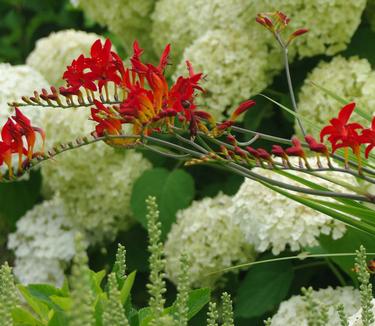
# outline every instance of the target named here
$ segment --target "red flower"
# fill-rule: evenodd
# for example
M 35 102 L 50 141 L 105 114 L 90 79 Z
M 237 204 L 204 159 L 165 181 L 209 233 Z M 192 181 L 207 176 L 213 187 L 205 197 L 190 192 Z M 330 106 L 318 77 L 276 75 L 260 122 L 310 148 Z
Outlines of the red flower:
M 12 154 L 11 150 L 10 145 L 2 141 L 0 141 L 0 167 L 4 162 L 8 167 L 8 169 L 10 173 L 10 175 L 12 175 L 11 160 L 11 154 Z M 1 174 L 0 176 L 1 178 Z
M 299 140 L 296 136 L 293 136 L 291 140 L 293 145 L 285 150 L 286 154 L 290 156 L 297 156 L 303 158 L 305 157 L 305 153 Z
M 78 91 L 81 86 L 92 91 L 96 91 L 97 89 L 92 77 L 87 73 L 83 72 L 87 67 L 86 60 L 82 54 L 75 60 L 73 60 L 71 65 L 66 68 L 68 69 L 64 72 L 63 77 L 67 82 L 70 87 L 68 88 L 62 88 L 62 93 L 63 95 L 68 89 L 70 93 L 74 94 Z
M 43 142 L 42 149 L 43 152 L 45 139 L 45 134 L 43 130 L 39 128 L 35 127 L 32 126 L 30 120 L 24 115 L 22 113 L 17 107 L 16 110 L 16 115 L 12 117 L 21 129 L 22 134 L 25 136 L 27 143 L 28 146 L 27 151 L 28 159 L 32 158 L 33 151 L 36 139 L 36 134 L 34 133 L 38 132 L 42 138 Z
M 2 129 L 1 134 L 3 142 L 10 148 L 12 154 L 13 153 L 18 153 L 18 167 L 20 171 L 22 168 L 22 157 L 23 153 L 27 153 L 26 149 L 24 149 L 22 137 L 23 137 L 22 129 L 19 125 L 14 123 L 9 117 L 7 121 L 5 124 Z
M 328 151 L 327 147 L 323 144 L 322 143 L 318 143 L 311 135 L 307 135 L 306 134 L 305 139 L 309 146 L 310 150 L 315 152 L 320 153 L 327 155 L 328 155 Z
M 106 134 L 113 135 L 119 135 L 121 132 L 121 127 L 122 123 L 120 119 L 117 119 L 108 107 L 104 106 L 100 101 L 94 100 L 94 104 L 96 105 L 96 108 L 91 108 L 91 117 L 95 122 L 99 122 L 95 128 L 97 136 L 102 136 Z
M 300 158 L 300 165 L 302 164 L 301 161 L 302 158 L 307 168 L 310 168 L 308 161 L 307 161 L 305 153 L 299 140 L 296 136 L 293 136 L 291 140 L 293 145 L 285 150 L 286 154 L 290 156 L 296 156 Z
M 368 145 L 366 148 L 365 153 L 365 157 L 368 158 L 370 153 L 375 146 L 375 117 L 373 117 L 371 125 L 371 128 L 365 129 L 363 131 L 361 137 L 362 143 L 368 143 Z
M 253 100 L 248 100 L 243 102 L 242 102 L 232 114 L 229 120 L 231 121 L 235 121 L 238 117 L 239 116 L 245 112 L 250 108 L 256 105 L 256 102 Z
M 118 73 L 118 66 L 123 64 L 119 62 L 118 56 L 114 56 L 111 50 L 112 45 L 111 41 L 107 38 L 103 46 L 99 38 L 92 46 L 90 51 L 91 57 L 86 59 L 85 62 L 88 68 L 91 70 L 86 76 L 92 80 L 97 80 L 98 84 L 99 92 L 102 88 L 107 82 L 111 81 L 118 85 L 121 83 L 121 79 Z
M 338 117 L 330 120 L 330 124 L 322 129 L 320 133 L 320 139 L 322 143 L 324 137 L 328 136 L 328 140 L 332 145 L 332 152 L 334 153 L 337 149 L 345 147 L 350 147 L 356 155 L 359 155 L 359 147 L 361 143 L 360 138 L 357 131 L 363 129 L 363 126 L 358 123 L 348 123 L 356 104 L 353 102 L 343 107 L 340 111 Z

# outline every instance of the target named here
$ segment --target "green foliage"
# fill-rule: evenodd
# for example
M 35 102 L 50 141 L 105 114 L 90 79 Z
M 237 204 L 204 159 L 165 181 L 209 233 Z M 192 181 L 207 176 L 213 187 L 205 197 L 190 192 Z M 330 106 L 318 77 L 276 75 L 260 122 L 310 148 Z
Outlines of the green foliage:
M 207 316 L 208 316 L 207 321 L 207 326 L 218 326 L 218 322 L 219 315 L 217 310 L 216 303 L 214 302 L 210 302 L 209 306 L 209 310 Z
M 375 237 L 366 233 L 360 231 L 349 227 L 344 236 L 340 239 L 334 240 L 329 236 L 322 235 L 319 240 L 321 249 L 325 252 L 330 254 L 337 253 L 344 253 L 353 252 L 362 245 L 367 248 L 368 252 L 375 252 Z M 351 256 L 344 257 L 337 256 L 335 257 L 329 258 L 335 263 L 347 274 L 356 282 L 356 274 L 353 268 L 353 260 Z M 320 249 L 319 252 L 323 252 Z
M 357 253 L 355 267 L 357 271 L 358 277 L 360 284 L 361 301 L 362 313 L 361 312 L 362 322 L 363 326 L 370 326 L 375 321 L 373 312 L 372 295 L 372 285 L 369 281 L 370 275 L 367 268 L 366 250 L 362 245 Z
M 0 269 L 0 325 L 7 326 L 12 326 L 12 311 L 19 306 L 19 302 L 15 285 L 11 269 L 6 262 Z
M 34 0 L 5 0 L 0 2 L 0 62 L 9 62 L 13 64 L 21 64 L 25 62 L 26 57 L 34 47 L 36 41 L 41 38 L 48 35 L 52 31 L 70 28 L 81 29 L 89 29 L 97 31 L 103 30 L 96 25 L 89 27 L 84 20 L 82 13 L 74 9 L 68 0 L 50 0 L 46 1 Z
M 135 271 L 126 276 L 126 251 L 124 246 L 118 245 L 116 259 L 112 271 L 108 276 L 107 284 L 102 284 L 106 274 L 105 271 L 95 272 L 89 269 L 86 247 L 81 234 L 76 235 L 76 255 L 73 262 L 72 271 L 69 282 L 65 282 L 61 290 L 50 285 L 40 284 L 24 286 L 19 285 L 18 289 L 27 304 L 19 307 L 17 293 L 10 267 L 5 263 L 0 270 L 0 324 L 7 326 L 121 326 L 176 325 L 176 321 L 181 325 L 187 325 L 187 321 L 196 315 L 210 300 L 210 290 L 205 288 L 189 291 L 187 284 L 187 271 L 188 263 L 186 257 L 181 258 L 183 274 L 180 279 L 182 284 L 178 286 L 180 290 L 174 303 L 168 307 L 164 307 L 165 300 L 163 297 L 165 293 L 163 253 L 163 248 L 160 242 L 160 223 L 158 219 L 158 209 L 155 198 L 151 197 L 147 199 L 150 241 L 149 248 L 151 252 L 150 261 L 150 306 L 138 310 L 131 302 L 131 292 L 135 279 Z
M 162 233 L 164 239 L 176 217 L 176 212 L 181 209 L 188 207 L 194 197 L 194 182 L 191 176 L 186 172 L 182 170 L 176 170 L 169 172 L 168 170 L 161 168 L 154 168 L 143 173 L 143 175 L 138 179 L 134 185 L 131 200 L 131 206 L 135 217 L 145 228 L 147 224 L 146 216 L 147 212 L 144 203 L 148 196 L 155 196 L 159 208 Z
M 237 297 L 237 304 L 235 310 L 235 315 L 239 317 L 250 318 L 260 316 L 273 309 L 287 296 L 293 279 L 294 273 L 292 264 L 287 261 L 281 261 L 279 262 L 275 262 L 253 266 L 247 273 L 246 277 L 240 285 Z

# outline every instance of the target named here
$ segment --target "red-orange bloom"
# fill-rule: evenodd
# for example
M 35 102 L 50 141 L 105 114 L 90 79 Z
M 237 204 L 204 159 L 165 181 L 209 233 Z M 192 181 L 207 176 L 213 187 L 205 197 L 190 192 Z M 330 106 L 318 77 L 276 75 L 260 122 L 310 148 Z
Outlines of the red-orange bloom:
M 309 146 L 310 150 L 315 152 L 320 153 L 327 155 L 328 154 L 328 150 L 326 146 L 322 143 L 317 142 L 311 135 L 307 135 L 306 134 L 305 139 Z
M 324 137 L 328 136 L 328 140 L 332 146 L 332 152 L 334 153 L 337 149 L 345 147 L 350 147 L 356 155 L 358 154 L 361 141 L 358 131 L 363 129 L 362 125 L 358 123 L 348 123 L 349 120 L 355 108 L 355 103 L 353 102 L 343 107 L 340 111 L 337 118 L 330 119 L 330 124 L 322 129 L 320 133 L 320 139 L 322 143 Z
M 95 128 L 96 134 L 99 136 L 103 136 L 104 134 L 115 135 L 119 135 L 121 132 L 121 120 L 115 117 L 108 107 L 107 107 L 97 100 L 93 100 L 97 108 L 91 108 L 91 119 L 98 123 Z
M 364 143 L 368 144 L 365 151 L 365 157 L 368 158 L 370 153 L 375 146 L 375 117 L 373 117 L 371 125 L 371 127 L 372 128 L 364 129 L 362 133 L 361 138 L 362 143 Z

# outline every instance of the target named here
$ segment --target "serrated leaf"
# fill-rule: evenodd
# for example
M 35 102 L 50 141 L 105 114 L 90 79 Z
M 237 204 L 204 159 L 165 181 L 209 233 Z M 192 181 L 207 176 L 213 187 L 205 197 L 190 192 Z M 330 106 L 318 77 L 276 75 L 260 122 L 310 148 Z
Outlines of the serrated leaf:
M 282 261 L 253 266 L 247 273 L 245 278 L 239 287 L 235 309 L 235 314 L 237 317 L 250 318 L 260 316 L 276 307 L 287 295 L 291 285 L 294 276 L 293 265 L 287 261 Z
M 140 178 L 136 182 L 133 188 L 131 200 L 131 208 L 136 219 L 145 227 L 147 226 L 147 221 L 146 217 L 147 211 L 145 201 L 148 196 L 151 195 L 156 197 L 160 213 L 160 220 L 162 224 L 162 230 L 163 238 L 169 231 L 172 224 L 175 220 L 177 211 L 184 208 L 188 207 L 194 197 L 194 180 L 188 173 L 182 170 L 176 170 L 169 172 L 168 170 L 160 168 L 155 168 L 144 172 Z

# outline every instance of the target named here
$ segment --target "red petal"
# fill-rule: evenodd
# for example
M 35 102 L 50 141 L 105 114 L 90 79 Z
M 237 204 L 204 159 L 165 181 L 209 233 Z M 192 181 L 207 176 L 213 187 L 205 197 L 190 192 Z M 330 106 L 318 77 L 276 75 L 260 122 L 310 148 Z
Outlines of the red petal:
M 352 102 L 343 107 L 340 111 L 338 115 L 338 119 L 344 124 L 346 124 L 350 118 L 352 113 L 355 108 L 356 104 L 355 102 Z

